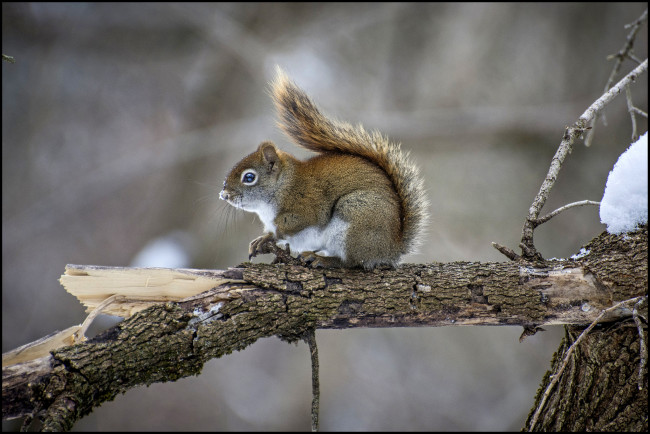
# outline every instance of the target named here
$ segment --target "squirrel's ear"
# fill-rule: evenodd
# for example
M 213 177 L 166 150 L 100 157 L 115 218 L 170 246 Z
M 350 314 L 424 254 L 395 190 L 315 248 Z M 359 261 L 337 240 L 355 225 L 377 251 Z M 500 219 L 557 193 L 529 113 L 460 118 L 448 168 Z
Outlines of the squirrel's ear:
M 277 163 L 278 163 L 280 159 L 278 155 L 277 150 L 275 146 L 272 142 L 264 142 L 259 146 L 258 151 L 262 153 L 263 159 L 266 164 L 268 172 L 274 171 L 273 169 L 278 167 Z

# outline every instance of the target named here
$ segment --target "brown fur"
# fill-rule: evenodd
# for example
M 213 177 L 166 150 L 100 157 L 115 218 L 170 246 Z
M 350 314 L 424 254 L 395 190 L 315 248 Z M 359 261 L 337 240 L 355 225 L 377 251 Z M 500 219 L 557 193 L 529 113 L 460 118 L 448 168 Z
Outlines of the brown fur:
M 262 143 L 256 152 L 246 157 L 232 169 L 225 182 L 223 195 L 232 203 L 236 200 L 251 200 L 261 207 L 267 204 L 274 210 L 275 238 L 282 239 L 297 234 L 309 227 L 325 228 L 334 217 L 347 223 L 344 265 L 370 268 L 380 264 L 395 265 L 404 254 L 412 252 L 420 241 L 427 216 L 428 205 L 418 170 L 401 151 L 399 144 L 392 144 L 378 132 L 368 133 L 362 128 L 331 120 L 323 116 L 311 100 L 279 70 L 272 84 L 272 95 L 280 116 L 279 126 L 299 145 L 319 154 L 305 161 L 300 161 L 269 142 Z M 255 185 L 243 185 L 241 179 L 243 172 L 254 169 L 259 177 Z

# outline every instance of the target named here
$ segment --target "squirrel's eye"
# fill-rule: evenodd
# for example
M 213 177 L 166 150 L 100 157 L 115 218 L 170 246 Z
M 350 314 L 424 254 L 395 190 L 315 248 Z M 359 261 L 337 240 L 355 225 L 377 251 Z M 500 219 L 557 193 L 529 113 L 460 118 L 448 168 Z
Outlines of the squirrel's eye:
M 257 174 L 254 170 L 250 169 L 249 169 L 242 173 L 241 179 L 242 183 L 246 185 L 254 185 L 257 181 Z

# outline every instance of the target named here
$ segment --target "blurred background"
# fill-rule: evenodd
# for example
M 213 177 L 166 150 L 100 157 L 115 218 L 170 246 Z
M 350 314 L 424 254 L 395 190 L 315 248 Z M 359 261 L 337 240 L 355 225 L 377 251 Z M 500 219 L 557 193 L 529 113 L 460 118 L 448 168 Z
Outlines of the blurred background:
M 430 195 L 432 220 L 422 252 L 406 258 L 407 262 L 506 261 L 490 244 L 495 241 L 517 250 L 523 221 L 565 131 L 602 92 L 614 64 L 605 57 L 622 49 L 628 31 L 623 26 L 637 19 L 648 3 L 547 4 L 273 3 L 180 4 L 2 3 L 2 53 L 15 57 L 16 64 L 2 63 L 2 352 L 84 321 L 84 308 L 57 283 L 67 263 L 115 266 L 158 266 L 224 269 L 247 260 L 247 243 L 262 232 L 257 217 L 227 208 L 217 197 L 228 169 L 266 139 L 304 158 L 277 129 L 267 86 L 278 63 L 329 115 L 381 131 L 404 146 L 420 166 Z M 519 344 L 519 327 L 327 330 L 317 331 L 321 371 L 321 430 L 520 430 L 533 403 L 534 395 L 564 330 L 553 326 Z M 269 337 L 238 353 L 207 363 L 200 376 L 131 390 L 81 420 L 74 430 L 306 430 L 310 429 L 311 378 L 307 345 L 290 345 Z M 577 200 L 600 200 L 609 170 L 630 143 L 631 125 L 623 96 L 606 109 L 607 126 L 599 121 L 591 148 L 577 144 L 561 172 L 543 213 Z M 580 207 L 561 214 L 535 231 L 535 244 L 546 258 L 570 256 L 603 230 L 596 207 Z M 647 73 L 631 88 L 636 105 L 647 111 Z M 647 58 L 647 28 L 645 24 L 635 41 L 635 54 Z M 627 60 L 618 79 L 636 66 Z M 19 423 L 2 423 L 5 430 L 18 429 Z M 647 120 L 638 119 L 640 133 L 647 130 Z

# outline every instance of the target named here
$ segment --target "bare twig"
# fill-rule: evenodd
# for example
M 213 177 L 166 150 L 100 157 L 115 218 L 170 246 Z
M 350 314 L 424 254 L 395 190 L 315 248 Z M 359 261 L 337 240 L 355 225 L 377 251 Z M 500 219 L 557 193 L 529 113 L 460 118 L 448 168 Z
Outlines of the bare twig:
M 536 227 L 544 223 L 561 212 L 573 207 L 588 205 L 594 205 L 599 206 L 601 202 L 597 202 L 588 200 L 584 200 L 565 205 L 546 215 L 533 221 L 533 225 Z
M 514 261 L 520 259 L 520 256 L 518 255 L 512 250 L 505 246 L 499 244 L 495 242 L 492 242 L 492 246 L 511 260 Z
M 640 338 L 640 360 L 638 378 L 638 389 L 641 390 L 643 389 L 643 380 L 642 373 L 643 369 L 647 363 L 647 349 L 644 336 L 642 323 L 641 322 L 640 315 L 638 311 L 639 307 L 643 301 L 647 301 L 647 297 L 645 298 L 641 297 L 641 299 L 635 303 L 632 313 Z
M 643 63 L 632 54 L 633 46 L 636 35 L 641 26 L 647 19 L 648 9 L 645 9 L 639 18 L 632 23 L 625 25 L 626 29 L 631 28 L 631 31 L 629 32 L 624 45 L 618 53 L 608 56 L 608 60 L 616 58 L 616 62 L 604 88 L 604 92 L 607 92 L 610 88 L 615 78 L 619 71 L 624 60 L 628 58 L 634 61 L 638 64 Z M 584 144 L 588 147 L 590 146 L 593 139 L 595 124 L 598 118 L 597 114 L 589 123 L 590 130 L 586 133 Z
M 642 63 L 629 73 L 614 86 L 594 102 L 578 119 L 572 126 L 566 128 L 563 138 L 553 158 L 546 177 L 541 186 L 531 206 L 522 231 L 522 245 L 523 256 L 530 260 L 534 259 L 539 260 L 543 259 L 540 253 L 536 251 L 533 241 L 533 234 L 535 226 L 535 222 L 539 220 L 539 214 L 549 195 L 551 190 L 554 185 L 566 156 L 571 152 L 574 141 L 584 133 L 590 123 L 602 110 L 608 104 L 641 74 L 648 70 L 648 58 Z
M 638 19 L 631 23 L 624 25 L 624 29 L 634 28 L 638 27 L 641 23 L 647 19 L 648 9 L 645 9 L 641 16 Z
M 640 109 L 634 106 L 632 98 L 631 92 L 628 85 L 626 88 L 626 100 L 629 114 L 630 114 L 632 125 L 632 137 L 631 141 L 635 143 L 638 139 L 639 135 L 637 131 L 637 127 L 635 114 L 638 114 L 647 118 L 647 113 Z
M 550 393 L 559 380 L 575 349 L 578 345 L 605 315 L 607 313 L 617 309 L 626 304 L 634 303 L 638 303 L 645 299 L 645 295 L 622 301 L 609 308 L 602 310 L 600 314 L 581 334 L 573 343 L 566 352 L 563 360 L 557 372 L 552 377 L 552 379 L 547 387 L 531 420 L 529 431 L 533 431 L 542 410 Z
M 629 114 L 630 114 L 632 126 L 632 134 L 631 141 L 634 142 L 638 139 L 636 120 L 635 113 L 633 109 L 634 106 L 632 101 L 632 97 L 629 85 L 625 87 L 626 93 L 626 100 Z
M 319 429 L 319 402 L 320 398 L 319 381 L 319 369 L 318 352 L 315 335 L 315 328 L 311 328 L 306 334 L 305 341 L 308 343 L 310 352 L 312 369 L 312 395 L 311 418 L 312 422 L 311 427 L 312 432 L 317 432 Z

